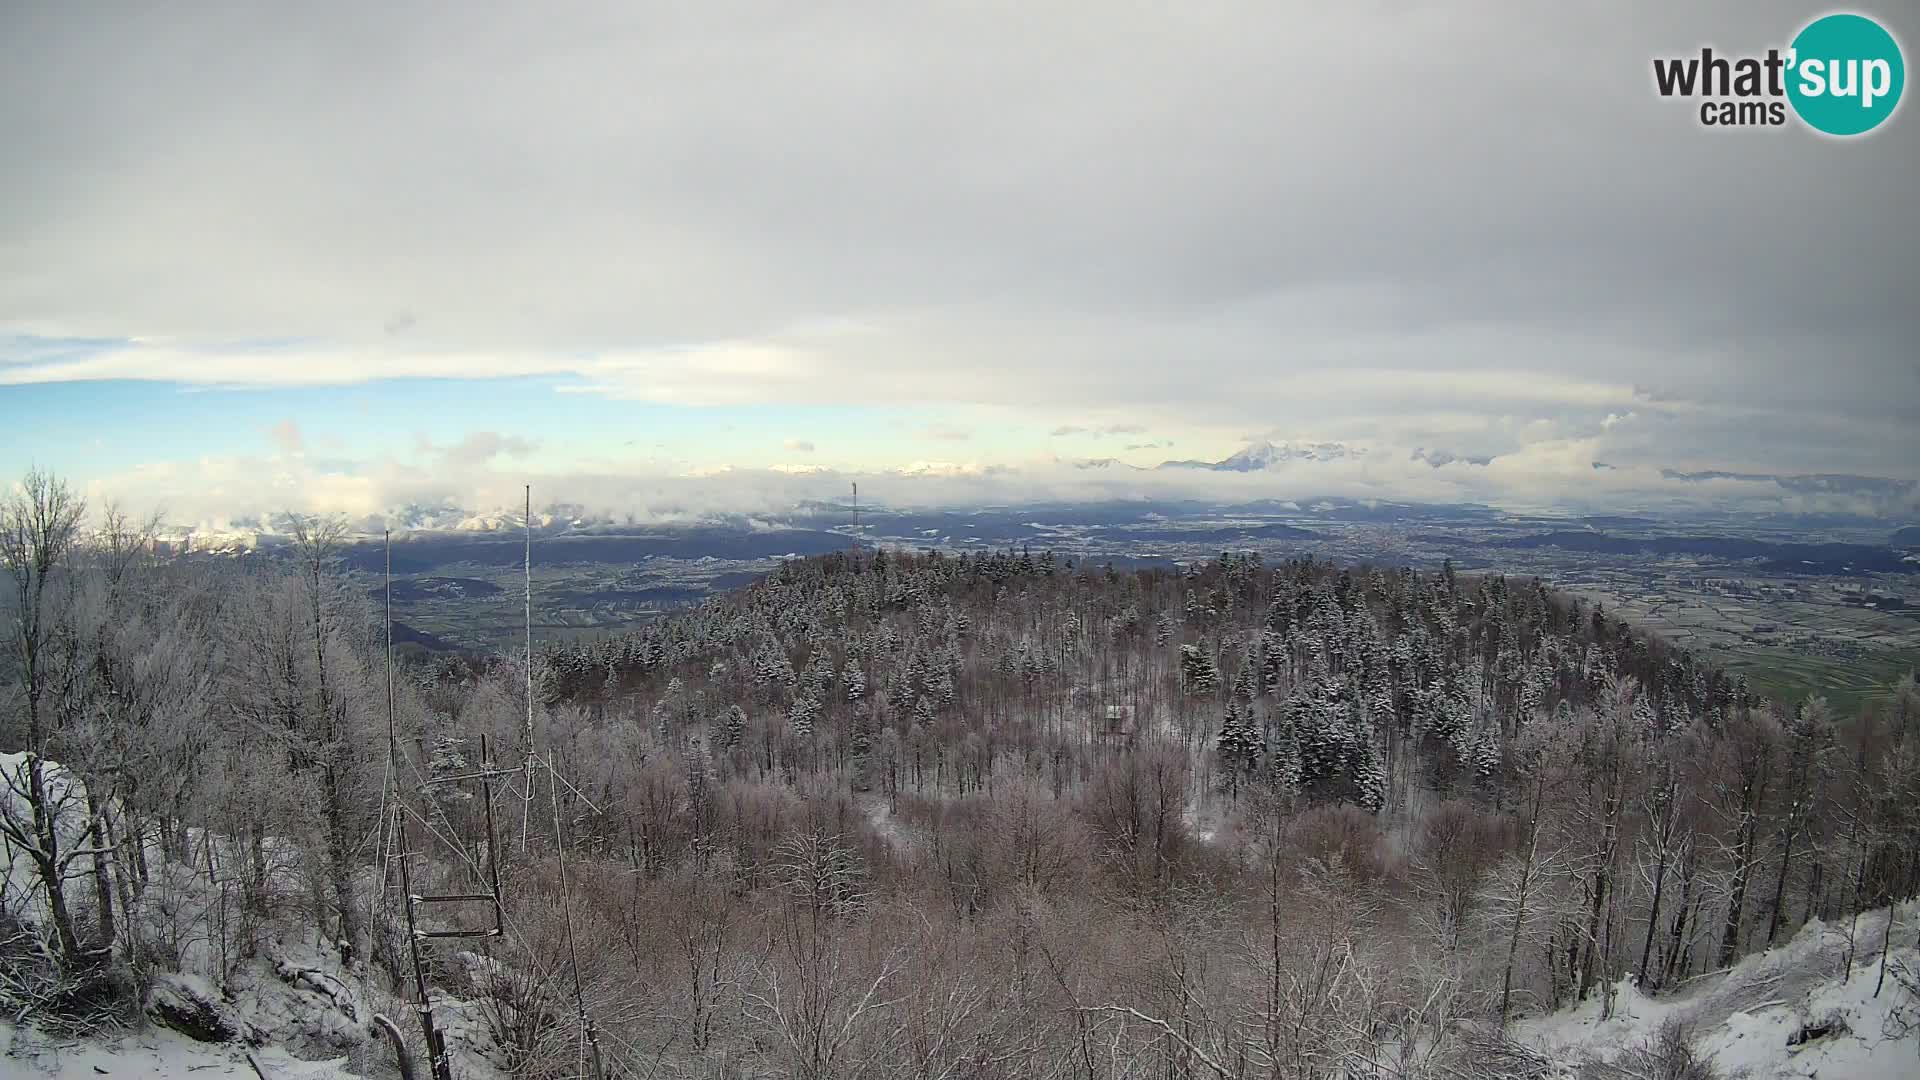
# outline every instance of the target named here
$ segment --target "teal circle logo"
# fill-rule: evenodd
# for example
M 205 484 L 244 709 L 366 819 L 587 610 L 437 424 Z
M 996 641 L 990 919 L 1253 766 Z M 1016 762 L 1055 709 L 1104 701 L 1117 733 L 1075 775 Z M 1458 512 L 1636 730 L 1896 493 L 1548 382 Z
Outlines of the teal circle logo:
M 1792 40 L 1786 94 L 1799 117 L 1818 132 L 1841 137 L 1864 134 L 1881 124 L 1896 110 L 1904 87 L 1904 62 L 1899 46 L 1890 33 L 1874 20 L 1855 13 L 1829 14 L 1810 23 Z

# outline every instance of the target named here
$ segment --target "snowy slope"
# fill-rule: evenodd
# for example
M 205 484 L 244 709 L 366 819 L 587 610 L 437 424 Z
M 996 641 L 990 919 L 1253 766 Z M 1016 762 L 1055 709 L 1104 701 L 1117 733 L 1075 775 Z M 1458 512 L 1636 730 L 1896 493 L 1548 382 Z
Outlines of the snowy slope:
M 155 875 L 133 920 L 144 936 L 175 956 L 180 972 L 151 972 L 156 988 L 169 987 L 190 1000 L 213 1002 L 238 1038 L 227 1044 L 199 1043 L 155 1023 L 126 1035 L 76 1040 L 0 1021 L 0 1078 L 125 1076 L 162 1078 L 256 1076 L 247 1060 L 248 1044 L 270 1080 L 345 1077 L 347 1060 L 389 1062 L 391 1050 L 372 1033 L 374 1012 L 390 1015 L 414 1039 L 412 1008 L 340 964 L 338 956 L 295 911 L 303 888 L 296 845 L 270 837 L 264 846 L 282 870 L 268 881 L 288 915 L 248 929 L 250 948 L 239 939 L 240 923 L 228 921 L 236 878 L 210 882 L 202 869 L 165 861 L 157 842 L 147 850 Z M 473 1003 L 436 991 L 435 1008 L 461 1076 L 477 1080 L 492 1076 L 490 1036 Z M 29 855 L 0 835 L 0 911 L 29 925 L 46 919 L 45 897 Z M 64 851 L 75 849 L 88 827 L 83 786 L 50 760 L 44 773 Z M 0 753 L 0 815 L 31 834 L 31 808 L 15 791 L 25 789 L 25 755 Z M 239 860 L 232 843 L 191 828 L 188 840 L 199 864 L 210 842 L 218 855 L 202 865 L 224 867 Z M 91 888 L 70 886 L 68 899 L 78 913 L 91 902 Z M 91 871 L 84 855 L 68 873 Z
M 1710 1055 L 1725 1076 L 1759 1080 L 1812 1077 L 1840 1080 L 1909 1080 L 1920 1075 L 1920 1003 L 1890 973 L 1876 998 L 1880 967 L 1880 944 L 1887 927 L 1886 910 L 1862 914 L 1854 931 L 1854 960 L 1850 978 L 1845 974 L 1849 924 L 1811 922 L 1787 944 L 1746 958 L 1728 972 L 1702 977 L 1674 994 L 1649 999 L 1625 980 L 1615 988 L 1613 1017 L 1601 1020 L 1602 1003 L 1596 1000 L 1573 1010 L 1516 1024 L 1514 1035 L 1564 1061 L 1615 1060 L 1625 1050 L 1652 1037 L 1668 1020 L 1693 1025 L 1697 1048 Z M 1900 905 L 1889 960 L 1920 968 L 1920 949 L 1914 942 L 1920 927 L 1920 902 Z M 1802 1033 L 1829 1026 L 1829 1033 L 1800 1042 Z
M 56 1040 L 34 1031 L 22 1031 L 0 1022 L 0 1076 L 22 1080 L 42 1077 L 55 1080 L 96 1080 L 101 1076 L 166 1080 L 213 1080 L 220 1077 L 257 1077 L 242 1047 L 199 1043 L 159 1027 L 109 1040 Z M 346 1057 L 323 1061 L 298 1061 L 279 1049 L 269 1048 L 252 1052 L 271 1080 L 347 1080 L 355 1075 L 346 1071 Z

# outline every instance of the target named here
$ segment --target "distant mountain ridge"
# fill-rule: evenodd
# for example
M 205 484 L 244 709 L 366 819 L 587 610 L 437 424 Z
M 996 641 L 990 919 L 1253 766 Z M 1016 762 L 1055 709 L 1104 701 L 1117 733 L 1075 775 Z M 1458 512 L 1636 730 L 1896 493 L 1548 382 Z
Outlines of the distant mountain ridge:
M 1157 469 L 1190 469 L 1242 473 L 1257 472 L 1294 462 L 1311 462 L 1322 463 L 1349 460 L 1365 455 L 1364 449 L 1337 442 L 1279 443 L 1258 441 L 1217 462 L 1191 459 L 1165 461 Z
M 1663 467 L 1660 474 L 1667 480 L 1698 483 L 1719 480 L 1732 480 L 1750 482 L 1771 482 L 1786 490 L 1803 494 L 1842 494 L 1888 496 L 1914 492 L 1918 486 L 1915 482 L 1891 478 L 1850 474 L 1813 474 L 1785 475 L 1766 473 L 1751 473 L 1716 470 L 1688 472 Z

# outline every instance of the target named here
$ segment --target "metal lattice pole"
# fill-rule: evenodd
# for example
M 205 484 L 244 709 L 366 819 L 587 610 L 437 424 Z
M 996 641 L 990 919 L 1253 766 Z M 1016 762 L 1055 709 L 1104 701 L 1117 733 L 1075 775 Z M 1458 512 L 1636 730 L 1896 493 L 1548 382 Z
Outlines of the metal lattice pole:
M 401 847 L 399 855 L 410 951 L 417 999 L 416 1008 L 421 1024 L 432 1076 L 437 1080 L 452 1080 L 450 1066 L 442 1037 L 434 1022 L 421 953 L 422 934 L 417 925 L 415 908 L 420 899 L 413 894 L 410 866 L 411 853 L 408 849 L 408 833 L 402 808 L 396 807 L 394 811 L 396 828 Z

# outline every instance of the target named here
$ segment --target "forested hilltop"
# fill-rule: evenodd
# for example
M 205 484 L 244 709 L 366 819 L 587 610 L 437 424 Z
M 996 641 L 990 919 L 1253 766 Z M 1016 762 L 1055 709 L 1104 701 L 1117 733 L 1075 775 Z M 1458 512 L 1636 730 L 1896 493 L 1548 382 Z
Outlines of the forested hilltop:
M 9 576 L 5 770 L 0 826 L 14 860 L 0 899 L 0 1000 L 19 1018 L 80 1025 L 106 1022 L 183 970 L 233 997 L 286 926 L 314 926 L 394 1016 L 415 993 L 394 853 L 409 849 L 412 890 L 501 896 L 508 929 L 498 938 L 431 949 L 423 981 L 493 1067 L 519 1077 L 578 1075 L 590 1032 L 606 1075 L 873 1077 L 1540 1075 L 1541 1060 L 1499 1039 L 1511 1019 L 1612 995 L 1629 976 L 1647 993 L 1728 965 L 1819 918 L 1837 923 L 1920 891 L 1920 693 L 1910 676 L 1857 715 L 1837 715 L 1822 701 L 1764 702 L 1722 672 L 1536 582 L 1226 554 L 1180 571 L 1120 572 L 1025 550 L 956 556 L 873 550 L 794 560 L 762 581 L 631 634 L 480 664 L 448 658 L 403 667 L 389 684 L 381 612 L 333 571 L 344 533 L 336 522 L 302 521 L 292 559 L 231 571 L 151 560 L 124 518 L 82 530 L 83 507 L 59 482 L 33 476 L 8 506 L 0 553 Z M 1847 955 L 1885 960 L 1892 918 L 1876 940 L 1848 938 Z M 1895 966 L 1892 993 L 1920 991 L 1911 971 Z

